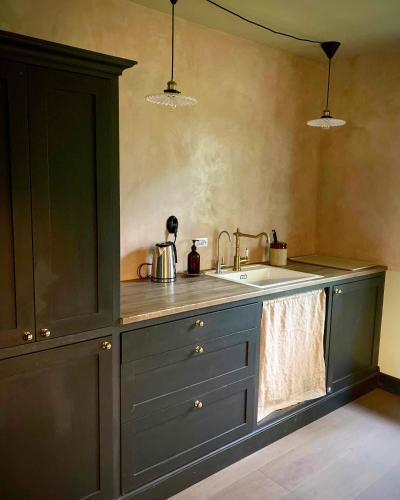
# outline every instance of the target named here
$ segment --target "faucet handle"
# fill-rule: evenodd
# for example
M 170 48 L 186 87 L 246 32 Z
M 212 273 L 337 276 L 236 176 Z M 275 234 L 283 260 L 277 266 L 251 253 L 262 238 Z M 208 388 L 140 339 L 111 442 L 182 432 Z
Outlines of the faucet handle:
M 240 264 L 248 264 L 249 260 L 249 251 L 247 247 L 245 250 L 245 254 L 242 258 L 242 256 L 239 257 Z

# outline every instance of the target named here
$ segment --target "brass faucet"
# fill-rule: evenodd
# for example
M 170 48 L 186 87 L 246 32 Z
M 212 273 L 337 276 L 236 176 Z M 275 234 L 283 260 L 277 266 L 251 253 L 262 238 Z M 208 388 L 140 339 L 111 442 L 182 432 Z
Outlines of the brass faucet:
M 233 233 L 236 238 L 236 250 L 234 258 L 234 264 L 233 271 L 237 272 L 241 270 L 241 265 L 249 263 L 249 259 L 248 255 L 241 257 L 240 252 L 240 238 L 243 237 L 254 239 L 258 239 L 265 235 L 268 245 L 269 245 L 271 241 L 268 233 L 262 232 L 256 235 L 249 234 L 240 232 L 239 228 L 237 228 L 237 232 Z
M 224 230 L 219 233 L 219 234 L 217 242 L 217 254 L 216 273 L 220 274 L 224 265 L 223 256 L 221 259 L 220 256 L 220 239 L 223 234 L 226 234 L 229 240 L 230 243 L 231 241 L 231 236 L 228 231 Z

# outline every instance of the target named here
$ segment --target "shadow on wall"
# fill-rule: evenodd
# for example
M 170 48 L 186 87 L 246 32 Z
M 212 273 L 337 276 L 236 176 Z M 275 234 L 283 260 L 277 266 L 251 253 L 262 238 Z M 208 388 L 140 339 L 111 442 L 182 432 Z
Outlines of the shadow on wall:
M 134 279 L 138 278 L 137 273 L 138 267 L 136 263 L 138 262 L 143 263 L 152 263 L 152 255 L 151 248 L 147 247 L 136 248 L 134 251 L 128 253 L 121 258 L 121 276 L 134 276 L 130 279 Z M 141 275 L 144 276 L 151 274 L 151 266 L 143 266 L 141 270 Z

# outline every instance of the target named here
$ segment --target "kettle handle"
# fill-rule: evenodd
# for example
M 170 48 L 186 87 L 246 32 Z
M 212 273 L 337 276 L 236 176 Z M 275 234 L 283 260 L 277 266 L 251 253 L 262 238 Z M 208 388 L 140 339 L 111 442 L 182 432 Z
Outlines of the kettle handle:
M 178 262 L 177 257 L 177 252 L 175 242 L 172 243 L 173 247 L 173 250 L 175 258 L 175 263 L 177 263 Z

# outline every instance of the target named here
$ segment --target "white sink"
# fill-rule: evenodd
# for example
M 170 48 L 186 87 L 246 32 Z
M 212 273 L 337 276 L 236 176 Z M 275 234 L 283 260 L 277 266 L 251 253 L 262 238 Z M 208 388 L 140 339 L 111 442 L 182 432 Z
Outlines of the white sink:
M 208 271 L 206 275 L 258 288 L 269 288 L 278 286 L 282 284 L 289 284 L 312 280 L 322 276 L 319 275 L 301 272 L 291 270 L 267 265 L 249 265 L 251 266 L 246 266 L 239 272 L 235 272 L 231 269 L 224 270 L 219 275 L 214 271 Z

